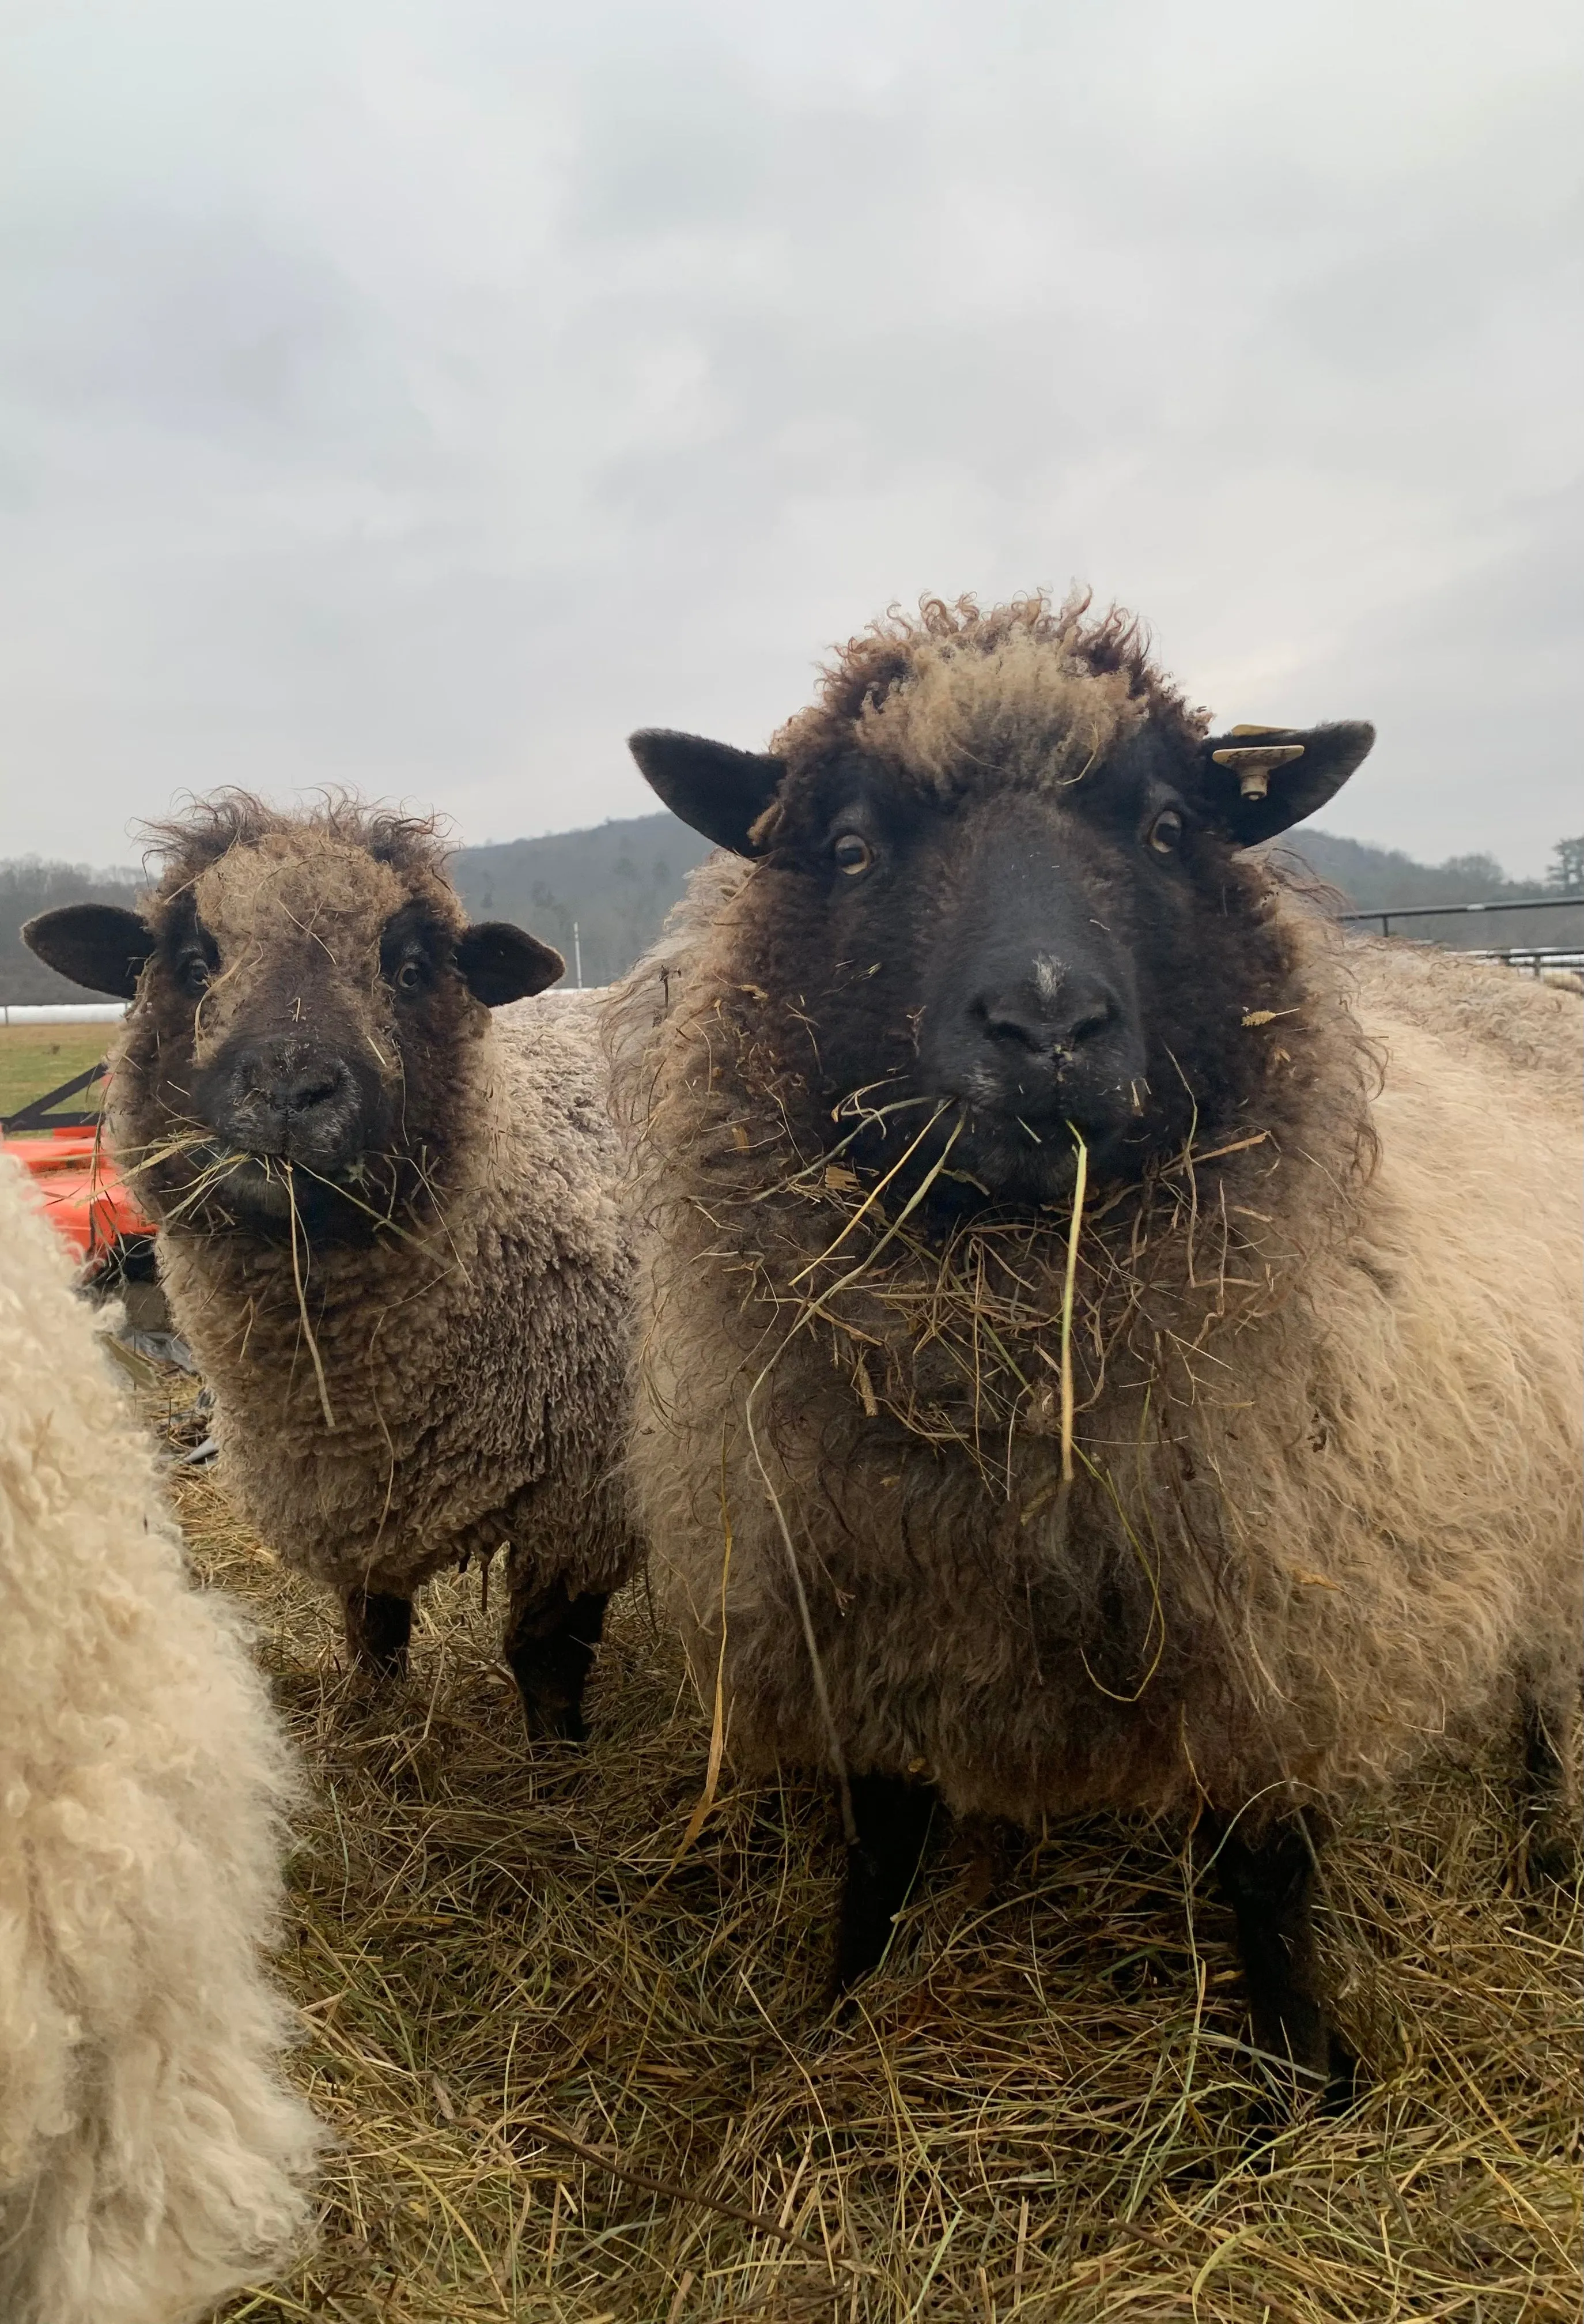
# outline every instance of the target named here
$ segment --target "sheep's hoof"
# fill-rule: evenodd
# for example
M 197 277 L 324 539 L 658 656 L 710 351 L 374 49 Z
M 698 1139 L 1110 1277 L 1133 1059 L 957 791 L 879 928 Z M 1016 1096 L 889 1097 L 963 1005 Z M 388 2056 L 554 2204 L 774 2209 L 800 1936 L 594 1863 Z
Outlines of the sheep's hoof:
M 1307 1997 L 1289 1997 L 1283 2018 L 1275 2022 L 1256 2014 L 1253 2028 L 1255 2043 L 1279 2079 L 1290 2079 L 1294 2107 L 1317 2101 L 1322 2113 L 1340 2113 L 1352 2105 L 1359 2092 L 1359 2064 L 1330 2022 L 1322 2006 Z
M 840 2005 L 852 1987 L 879 1966 L 891 1941 L 896 1915 L 902 1910 L 920 1868 L 937 1800 L 932 1788 L 900 1778 L 868 1775 L 852 1778 L 849 1788 L 857 1837 L 849 1846 L 836 1955 L 829 1996 L 830 2006 Z
M 602 1632 L 606 1601 L 604 1593 L 585 1593 L 573 1599 L 561 1582 L 538 1599 L 514 1611 L 502 1652 L 518 1686 L 527 1730 L 531 1739 L 583 1742 L 588 1729 L 583 1711 L 583 1692 Z
M 1536 1816 L 1524 1829 L 1519 1849 L 1519 1875 L 1522 1886 L 1530 1893 L 1543 1892 L 1553 1886 L 1570 1886 L 1579 1876 L 1580 1861 L 1579 1834 L 1573 1818 L 1562 1811 L 1554 1811 Z
M 1317 2099 L 1325 2112 L 1343 2112 L 1356 2098 L 1359 2069 L 1335 2030 L 1324 1996 L 1312 1918 L 1318 1852 L 1325 1835 L 1320 1817 L 1299 1815 L 1275 1826 L 1252 1844 L 1244 1840 L 1234 1822 L 1207 1813 L 1206 1823 L 1215 1841 L 1214 1860 L 1224 1895 L 1232 1907 L 1250 2005 L 1255 2045 L 1279 2078 L 1290 2080 L 1294 2103 Z
M 1300 2070 L 1268 2052 L 1266 2077 L 1269 2094 L 1254 2100 L 1252 2124 L 1261 2133 L 1276 2134 L 1312 2111 L 1330 2119 L 1348 2113 L 1360 2098 L 1364 2079 L 1358 2062 L 1335 2033 L 1329 2033 L 1322 2052 L 1323 2064 Z
M 1346 2113 L 1356 2102 L 1360 2095 L 1364 2078 L 1358 2061 L 1333 2029 L 1329 2034 L 1327 2078 L 1322 2099 L 1322 2111 L 1329 2116 Z
M 411 1599 L 386 1592 L 354 1591 L 347 1594 L 345 1604 L 346 1646 L 354 1665 L 376 1679 L 385 1681 L 405 1677 L 408 1667 L 412 1616 Z

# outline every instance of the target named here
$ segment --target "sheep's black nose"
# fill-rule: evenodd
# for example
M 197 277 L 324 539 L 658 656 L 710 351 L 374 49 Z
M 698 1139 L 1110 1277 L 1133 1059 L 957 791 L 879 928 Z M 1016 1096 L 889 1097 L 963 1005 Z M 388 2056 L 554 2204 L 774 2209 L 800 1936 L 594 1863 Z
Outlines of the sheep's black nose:
M 1120 1017 L 1120 1001 L 1112 987 L 1096 976 L 1075 973 L 1059 976 L 1037 973 L 981 993 L 970 1004 L 970 1015 L 985 1037 L 1000 1047 L 1026 1051 L 1033 1056 L 1058 1060 L 1104 1033 Z
M 250 1149 L 262 1153 L 281 1152 L 307 1160 L 331 1158 L 355 1139 L 362 1103 L 355 1079 L 347 1064 L 333 1049 L 294 1035 L 250 1041 L 231 1060 L 223 1111 L 228 1119 L 222 1126 Z
M 305 1113 L 314 1107 L 329 1103 L 346 1091 L 351 1078 L 341 1060 L 327 1057 L 284 1068 L 267 1089 L 272 1102 L 286 1113 Z

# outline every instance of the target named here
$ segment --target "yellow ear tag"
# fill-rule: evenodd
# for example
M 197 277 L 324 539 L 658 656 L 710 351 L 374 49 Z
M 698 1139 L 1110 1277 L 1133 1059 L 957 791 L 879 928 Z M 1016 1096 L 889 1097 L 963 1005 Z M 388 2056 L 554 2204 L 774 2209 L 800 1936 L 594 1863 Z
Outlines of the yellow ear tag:
M 1227 767 L 1238 775 L 1242 798 L 1254 801 L 1266 798 L 1270 773 L 1277 768 L 1301 758 L 1305 752 L 1303 743 L 1216 750 L 1211 755 L 1214 762 Z M 1237 733 L 1280 731 L 1243 728 L 1233 729 Z

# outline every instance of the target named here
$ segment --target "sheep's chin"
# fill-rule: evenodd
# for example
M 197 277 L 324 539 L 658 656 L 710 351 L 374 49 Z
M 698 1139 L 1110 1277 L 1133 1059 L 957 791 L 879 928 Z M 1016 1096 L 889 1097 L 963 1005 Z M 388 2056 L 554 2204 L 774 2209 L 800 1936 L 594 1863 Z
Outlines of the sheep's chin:
M 1018 1122 L 1008 1123 L 969 1111 L 936 1185 L 939 1201 L 954 1213 L 985 1203 L 997 1209 L 1037 1211 L 1068 1204 L 1076 1182 L 1077 1149 L 1066 1124 L 1038 1132 Z M 1085 1137 L 1088 1188 L 1091 1196 L 1099 1187 L 1136 1182 L 1145 1164 L 1142 1144 L 1129 1144 L 1124 1135 L 1091 1129 Z
M 275 1223 L 284 1223 L 291 1217 L 292 1196 L 280 1159 L 243 1154 L 231 1157 L 224 1176 L 216 1180 L 215 1194 L 223 1205 Z
M 345 1209 L 345 1201 L 339 1185 L 327 1175 L 297 1166 L 289 1183 L 285 1157 L 224 1148 L 216 1144 L 209 1159 L 217 1167 L 199 1207 L 203 1231 L 282 1234 L 290 1231 L 294 1211 L 300 1227 L 310 1236 L 324 1228 L 327 1212 Z

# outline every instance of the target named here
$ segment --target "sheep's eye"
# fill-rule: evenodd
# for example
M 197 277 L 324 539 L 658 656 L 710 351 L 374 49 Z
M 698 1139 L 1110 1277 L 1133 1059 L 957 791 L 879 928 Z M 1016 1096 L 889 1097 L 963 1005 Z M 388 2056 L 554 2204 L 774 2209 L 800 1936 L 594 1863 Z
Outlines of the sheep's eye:
M 410 958 L 402 964 L 397 972 L 394 980 L 397 989 L 404 993 L 410 994 L 419 990 L 423 982 L 421 966 L 417 960 Z
M 186 991 L 196 994 L 204 991 L 212 982 L 212 973 L 207 961 L 200 954 L 192 954 L 182 963 L 179 972 L 180 981 Z
M 1183 818 L 1175 809 L 1165 809 L 1156 817 L 1147 833 L 1147 844 L 1156 853 L 1167 854 L 1174 851 L 1180 844 L 1183 831 Z
M 873 850 L 859 834 L 848 832 L 842 835 L 834 841 L 832 852 L 835 865 L 847 876 L 855 877 L 866 872 L 874 861 Z

